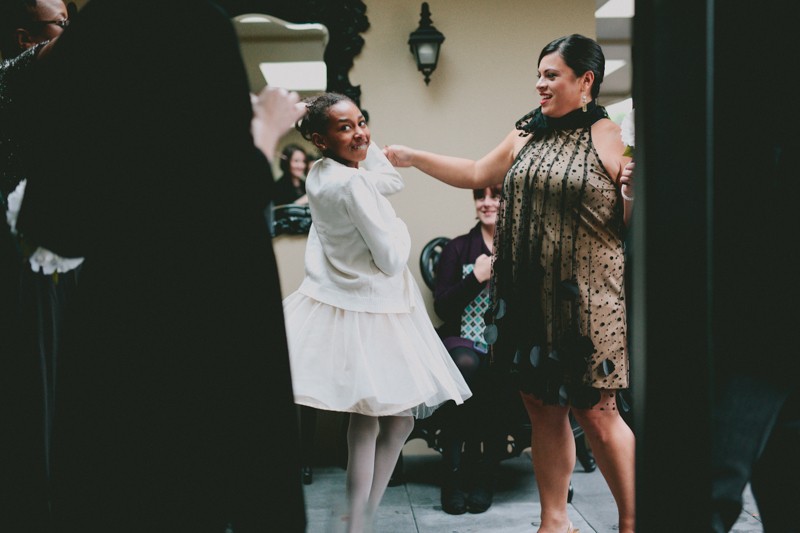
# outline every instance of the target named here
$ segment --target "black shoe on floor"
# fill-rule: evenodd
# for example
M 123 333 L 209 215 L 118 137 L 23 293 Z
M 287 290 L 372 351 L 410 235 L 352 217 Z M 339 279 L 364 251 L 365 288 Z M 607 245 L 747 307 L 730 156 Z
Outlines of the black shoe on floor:
M 578 460 L 584 469 L 585 472 L 589 473 L 594 471 L 597 467 L 593 454 L 587 447 L 585 434 L 575 439 L 576 447 L 576 454 Z
M 475 487 L 469 494 L 467 501 L 467 510 L 471 513 L 476 514 L 486 512 L 491 507 L 493 499 L 493 491 L 486 487 Z
M 442 509 L 446 514 L 457 515 L 464 514 L 467 510 L 467 504 L 466 502 L 467 496 L 462 487 L 461 472 L 457 469 L 446 471 L 444 477 L 441 489 L 441 501 Z
M 495 477 L 497 464 L 482 460 L 475 465 L 475 472 L 472 478 L 471 488 L 467 501 L 467 510 L 471 513 L 482 513 L 488 510 L 492 505 L 495 482 Z
M 585 472 L 590 473 L 595 471 L 597 467 L 596 462 L 591 452 L 587 451 L 584 455 L 578 455 L 578 459 Z
M 467 498 L 465 493 L 460 488 L 454 487 L 442 487 L 441 492 L 441 501 L 442 509 L 445 513 L 453 515 L 460 515 L 466 513 L 467 509 Z

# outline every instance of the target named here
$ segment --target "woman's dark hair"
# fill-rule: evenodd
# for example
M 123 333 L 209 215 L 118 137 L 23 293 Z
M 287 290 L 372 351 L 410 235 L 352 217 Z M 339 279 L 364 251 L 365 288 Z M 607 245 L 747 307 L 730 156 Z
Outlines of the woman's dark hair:
M 327 128 L 328 114 L 328 109 L 334 105 L 342 101 L 346 101 L 353 102 L 352 99 L 343 94 L 332 92 L 327 92 L 317 96 L 308 98 L 303 101 L 306 105 L 308 110 L 306 116 L 297 123 L 296 128 L 306 140 L 312 141 L 312 133 L 318 133 L 319 134 L 324 133 Z
M 290 172 L 290 165 L 292 157 L 296 151 L 302 152 L 307 162 L 308 162 L 308 155 L 303 148 L 296 144 L 289 144 L 284 147 L 281 153 L 279 160 L 279 165 L 281 170 L 284 175 L 288 175 Z
M 19 28 L 26 28 L 34 19 L 33 14 L 37 6 L 37 0 L 2 0 L 0 3 L 0 53 L 4 59 L 9 59 L 18 55 L 21 51 L 17 42 L 15 30 Z
M 557 51 L 568 66 L 579 76 L 590 70 L 594 73 L 594 80 L 591 90 L 592 99 L 597 99 L 604 76 L 605 62 L 604 54 L 598 43 L 592 39 L 579 34 L 574 34 L 553 40 L 542 49 L 537 64 L 541 62 L 542 58 Z
M 495 197 L 500 198 L 502 191 L 502 185 L 498 184 L 492 186 L 473 190 L 473 197 L 475 200 L 484 198 L 486 195 L 486 189 L 491 189 L 492 195 Z

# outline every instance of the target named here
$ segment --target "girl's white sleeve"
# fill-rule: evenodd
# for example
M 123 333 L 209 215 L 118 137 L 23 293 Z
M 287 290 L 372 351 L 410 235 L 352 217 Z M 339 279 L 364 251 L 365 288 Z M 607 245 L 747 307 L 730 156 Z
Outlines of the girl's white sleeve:
M 349 217 L 363 238 L 377 267 L 386 274 L 392 276 L 401 273 L 406 266 L 410 252 L 410 238 L 406 225 L 396 214 L 390 203 L 379 191 L 374 179 L 361 171 L 352 176 L 348 183 L 346 205 Z
M 366 160 L 361 165 L 361 169 L 369 179 L 373 181 L 379 193 L 386 196 L 402 191 L 404 187 L 404 182 L 402 178 L 395 168 L 384 155 L 382 150 L 372 141 L 368 149 Z

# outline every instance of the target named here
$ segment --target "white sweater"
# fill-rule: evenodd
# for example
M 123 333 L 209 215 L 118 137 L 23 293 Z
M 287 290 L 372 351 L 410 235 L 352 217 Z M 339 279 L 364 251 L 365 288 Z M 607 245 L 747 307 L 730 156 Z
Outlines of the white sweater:
M 305 254 L 305 279 L 297 291 L 316 300 L 345 310 L 378 313 L 405 313 L 411 310 L 412 294 L 410 284 L 414 282 L 407 266 L 410 250 L 410 237 L 405 223 L 398 218 L 391 204 L 384 196 L 401 191 L 405 183 L 378 146 L 372 143 L 360 168 L 348 167 L 329 158 L 324 158 L 314 163 L 305 181 L 312 221 Z

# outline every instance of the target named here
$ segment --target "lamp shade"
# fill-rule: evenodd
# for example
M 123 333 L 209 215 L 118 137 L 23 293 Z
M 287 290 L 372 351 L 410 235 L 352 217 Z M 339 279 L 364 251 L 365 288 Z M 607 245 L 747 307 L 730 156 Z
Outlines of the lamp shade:
M 440 47 L 439 43 L 431 42 L 422 42 L 424 43 L 419 43 L 415 50 L 416 52 L 416 60 L 419 65 L 434 68 L 438 61 L 439 47 Z

